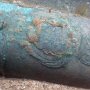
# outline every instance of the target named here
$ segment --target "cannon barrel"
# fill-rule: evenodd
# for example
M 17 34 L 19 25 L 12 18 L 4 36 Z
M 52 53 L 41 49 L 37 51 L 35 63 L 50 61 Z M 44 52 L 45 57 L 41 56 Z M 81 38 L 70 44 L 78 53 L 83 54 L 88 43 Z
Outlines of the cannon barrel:
M 51 80 L 53 79 L 58 81 L 60 78 L 60 76 L 63 80 L 67 76 L 69 80 L 70 79 L 72 78 L 76 80 L 79 79 L 84 81 L 88 81 L 90 82 L 90 35 L 90 19 L 81 16 L 77 16 L 73 14 L 69 14 L 62 13 L 59 11 L 52 10 L 51 12 L 46 8 L 27 8 L 18 6 L 18 5 L 6 3 L 0 3 L 0 74 L 7 76 L 16 75 L 33 77 L 35 76 L 41 78 L 47 78 L 47 80 Z

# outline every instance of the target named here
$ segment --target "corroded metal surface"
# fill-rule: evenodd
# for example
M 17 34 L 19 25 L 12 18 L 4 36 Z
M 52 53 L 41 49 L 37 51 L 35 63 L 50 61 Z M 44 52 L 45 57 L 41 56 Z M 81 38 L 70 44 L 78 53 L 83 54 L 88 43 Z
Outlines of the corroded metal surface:
M 90 19 L 84 17 L 78 16 L 71 14 L 67 14 L 52 10 L 51 13 L 48 9 L 44 8 L 28 8 L 22 7 L 12 4 L 10 4 L 0 3 L 0 53 L 1 60 L 0 61 L 0 68 L 5 69 L 9 62 L 9 58 L 13 63 L 13 60 L 16 64 L 16 66 L 18 61 L 19 63 L 19 64 L 23 62 L 27 62 L 27 60 L 30 64 L 33 60 L 35 60 L 43 66 L 45 66 L 49 68 L 60 68 L 65 66 L 69 64 L 72 60 L 78 61 L 87 66 L 90 66 L 90 59 L 89 61 L 90 53 L 90 38 L 89 34 L 90 32 L 90 28 L 89 23 L 90 25 Z M 14 61 L 15 59 L 16 61 L 16 62 Z

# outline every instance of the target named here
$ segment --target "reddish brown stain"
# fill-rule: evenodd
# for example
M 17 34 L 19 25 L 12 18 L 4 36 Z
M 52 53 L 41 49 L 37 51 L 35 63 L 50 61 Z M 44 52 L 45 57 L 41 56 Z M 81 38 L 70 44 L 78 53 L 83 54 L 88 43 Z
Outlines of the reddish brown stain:
M 33 21 L 33 23 L 36 27 L 37 29 L 36 33 L 37 31 L 37 34 L 40 34 L 41 32 L 41 25 L 43 22 L 41 19 L 37 18 L 36 17 Z
M 33 43 L 38 41 L 38 37 L 36 35 L 30 36 L 28 34 L 28 41 L 32 43 Z
M 37 27 L 40 26 L 40 25 L 42 22 L 43 21 L 38 18 L 36 18 L 33 20 L 33 24 Z

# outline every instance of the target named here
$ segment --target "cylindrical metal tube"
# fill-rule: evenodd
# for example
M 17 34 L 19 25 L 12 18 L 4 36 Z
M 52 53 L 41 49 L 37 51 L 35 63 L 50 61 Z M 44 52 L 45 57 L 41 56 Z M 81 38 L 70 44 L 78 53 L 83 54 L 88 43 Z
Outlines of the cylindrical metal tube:
M 59 11 L 53 11 L 52 9 L 51 13 L 48 9 L 42 8 L 27 8 L 16 6 L 18 5 L 10 4 L 0 3 L 0 73 L 1 73 L 6 76 L 9 75 L 20 75 L 33 77 L 35 75 L 38 77 L 56 80 L 61 77 L 63 78 L 67 77 L 76 79 L 80 79 L 86 81 L 90 81 L 90 34 L 89 36 L 90 30 L 90 19 L 84 17 L 76 16 L 72 14 L 68 15 L 64 13 L 60 13 Z

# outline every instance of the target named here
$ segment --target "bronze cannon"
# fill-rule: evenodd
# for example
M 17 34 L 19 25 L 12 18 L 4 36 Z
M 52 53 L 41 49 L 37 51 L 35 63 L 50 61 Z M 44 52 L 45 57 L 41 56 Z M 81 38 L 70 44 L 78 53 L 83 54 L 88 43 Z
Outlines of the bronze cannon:
M 42 8 L 30 7 L 22 7 L 15 4 L 4 3 L 0 2 L 0 73 L 5 76 L 12 75 L 28 76 L 33 77 L 36 75 L 37 77 L 51 79 L 57 80 L 60 76 L 62 79 L 66 77 L 83 80 L 84 81 L 90 81 L 90 30 L 90 18 L 85 17 L 78 15 L 70 13 L 61 12 L 58 10 L 51 10 L 51 12 L 48 8 L 40 7 Z

